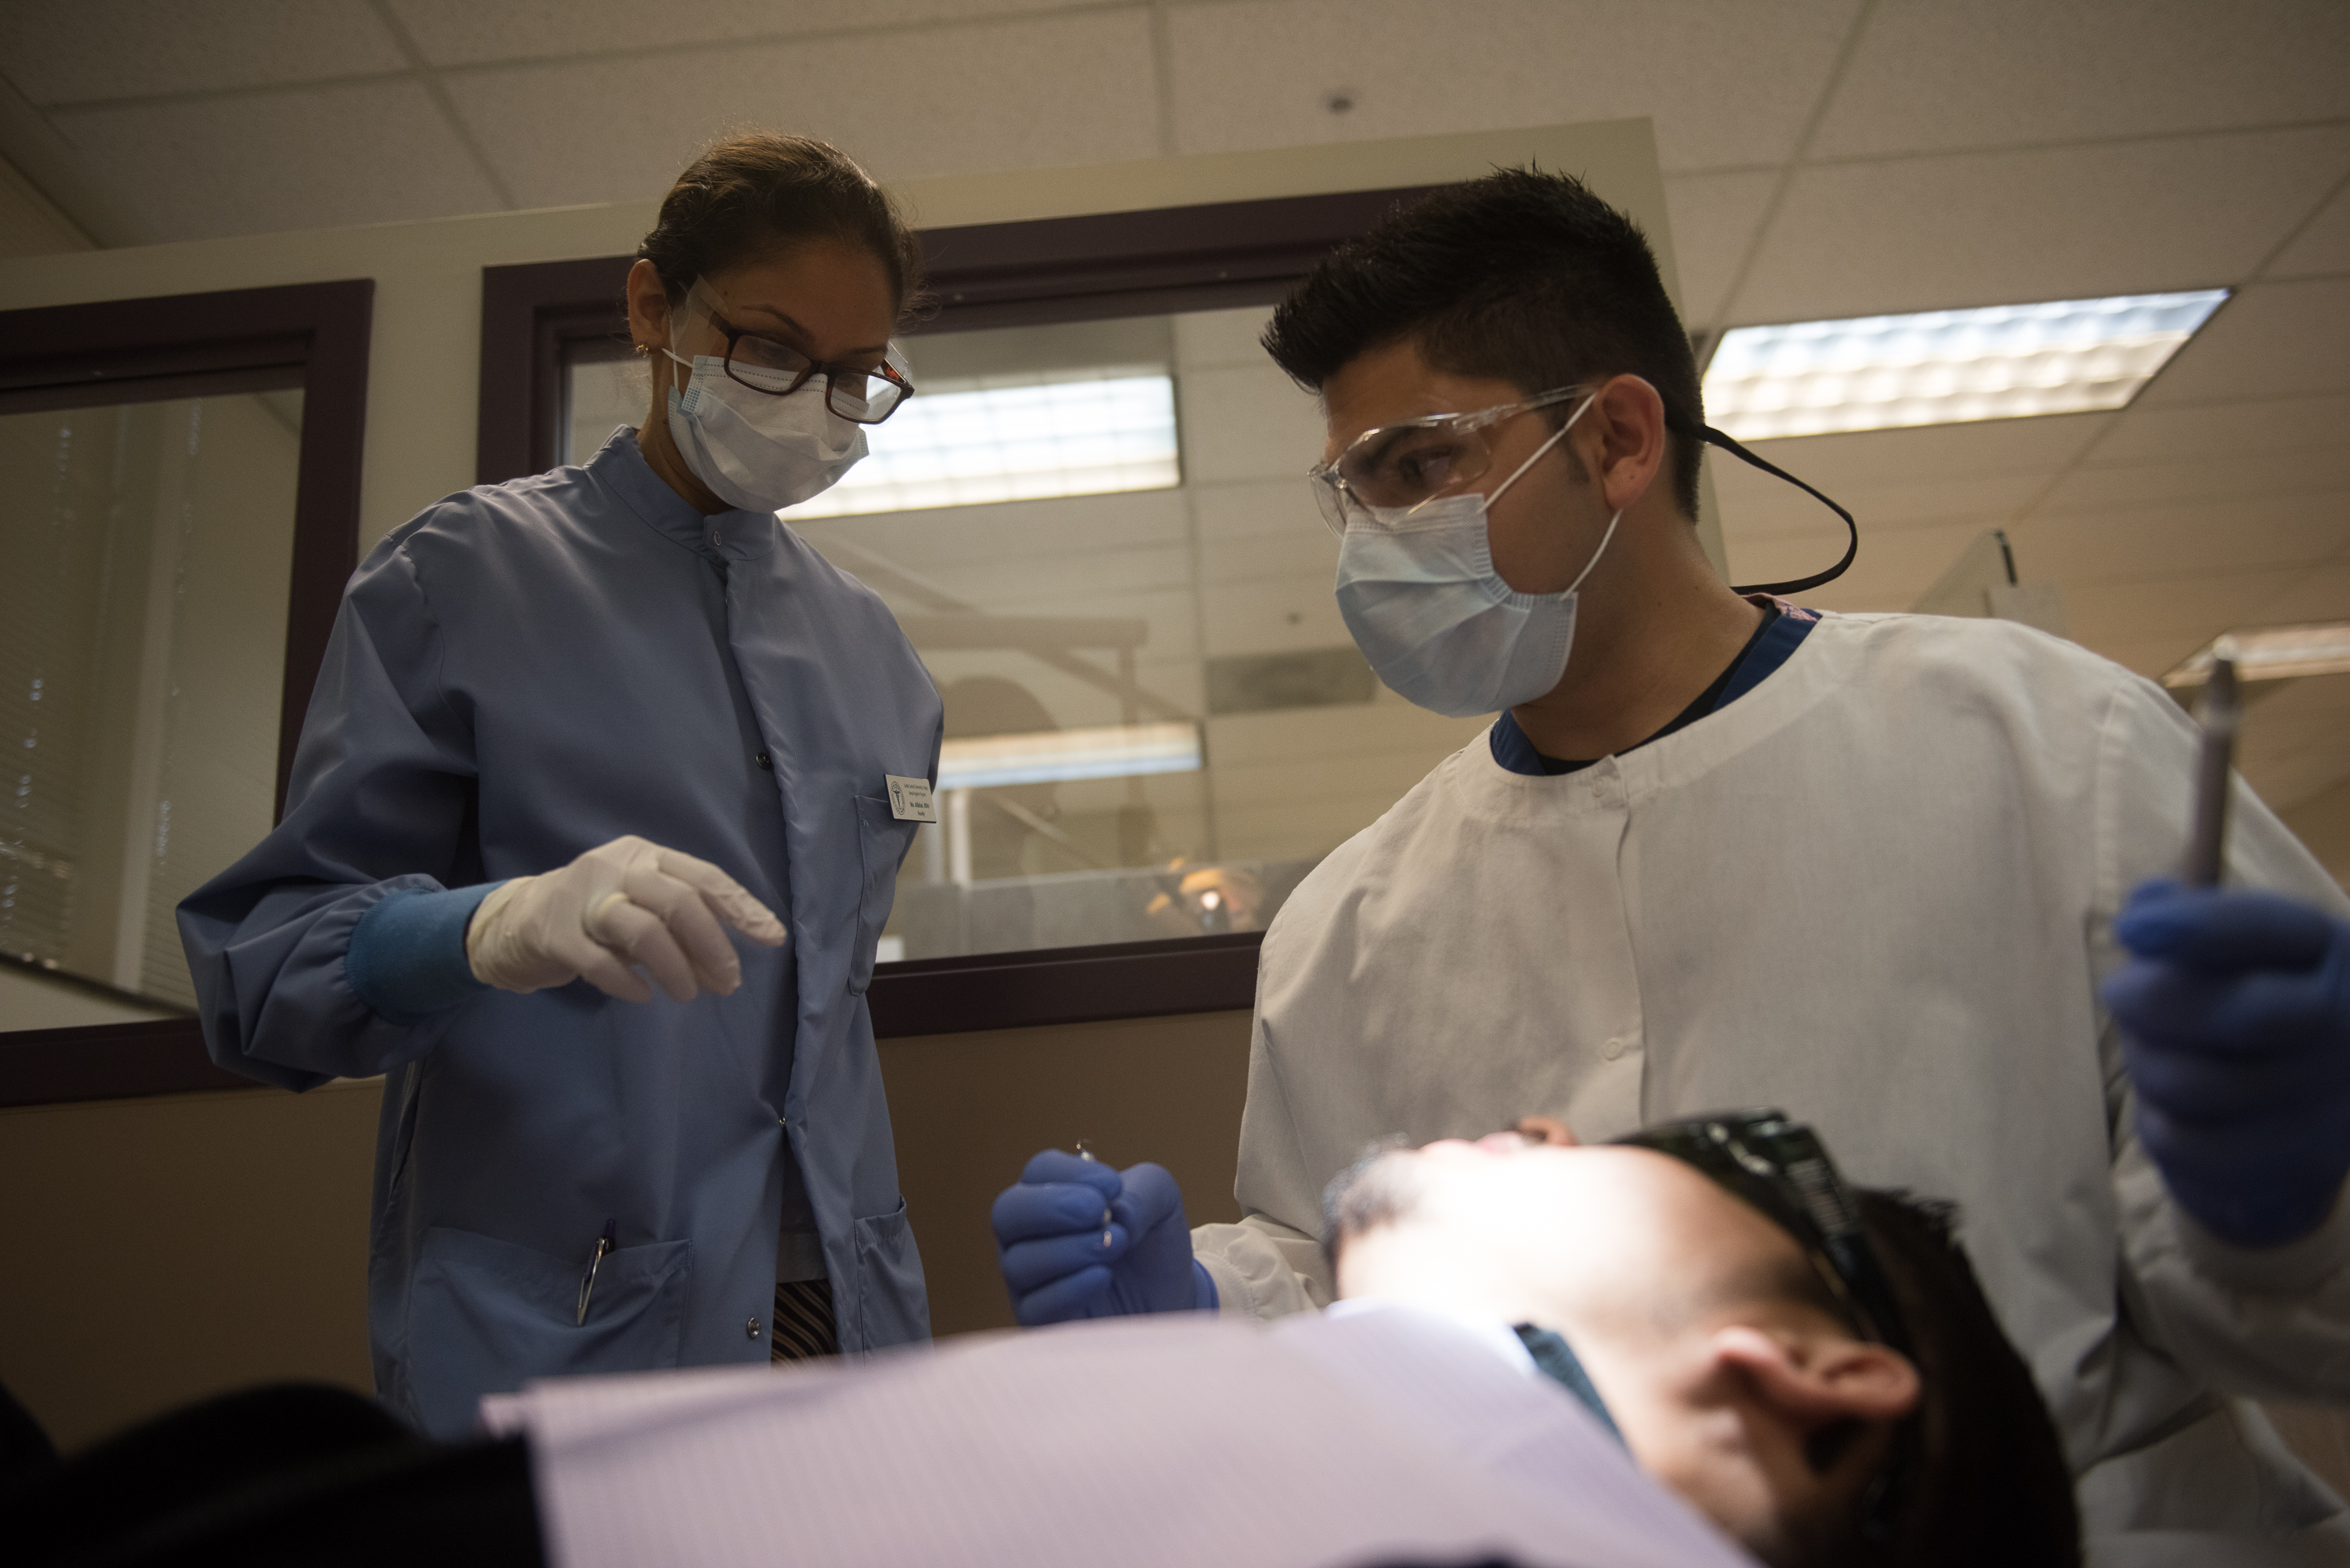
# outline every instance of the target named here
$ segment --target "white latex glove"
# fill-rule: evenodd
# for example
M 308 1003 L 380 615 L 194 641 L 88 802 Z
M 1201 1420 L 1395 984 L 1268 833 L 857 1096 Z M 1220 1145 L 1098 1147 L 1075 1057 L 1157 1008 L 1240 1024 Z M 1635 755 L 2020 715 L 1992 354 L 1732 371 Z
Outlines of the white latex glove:
M 721 921 L 766 947 L 782 946 L 787 934 L 774 914 L 725 873 L 699 858 L 628 835 L 587 852 L 560 870 L 504 882 L 483 900 L 471 919 L 464 945 L 474 977 L 496 988 L 525 993 L 583 978 L 609 995 L 635 1002 L 651 1001 L 653 989 L 633 966 L 641 965 L 674 1002 L 691 1001 L 700 989 L 729 994 L 741 984 L 740 963 Z

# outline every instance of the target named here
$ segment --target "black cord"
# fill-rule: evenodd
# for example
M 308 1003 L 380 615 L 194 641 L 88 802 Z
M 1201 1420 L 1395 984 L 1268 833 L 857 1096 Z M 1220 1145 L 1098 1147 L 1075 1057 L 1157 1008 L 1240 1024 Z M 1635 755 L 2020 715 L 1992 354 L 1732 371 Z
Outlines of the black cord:
M 1702 427 L 1702 441 L 1726 451 L 1749 464 L 1804 490 L 1836 514 L 1846 524 L 1849 537 L 1846 550 L 1835 564 L 1825 571 L 1790 581 L 1734 587 L 1732 591 L 1742 596 L 1755 594 L 1787 595 L 1819 587 L 1845 574 L 1857 555 L 1857 527 L 1852 514 L 1816 488 L 1751 452 L 1734 439 L 1710 425 Z

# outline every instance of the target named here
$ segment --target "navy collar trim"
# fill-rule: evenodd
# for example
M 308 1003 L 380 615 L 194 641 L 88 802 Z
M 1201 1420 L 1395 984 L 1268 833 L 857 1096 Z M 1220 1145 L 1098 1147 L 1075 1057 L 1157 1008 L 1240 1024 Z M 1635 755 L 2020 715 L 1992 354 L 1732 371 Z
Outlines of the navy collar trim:
M 1638 744 L 1647 745 L 1725 707 L 1753 690 L 1785 663 L 1820 618 L 1819 612 L 1758 594 L 1751 601 L 1775 611 L 1757 631 L 1711 691 L 1664 728 Z M 1575 771 L 1591 764 L 1588 761 L 1562 762 L 1541 755 L 1509 711 L 1503 711 L 1489 732 L 1489 747 L 1496 763 L 1510 773 L 1536 777 Z

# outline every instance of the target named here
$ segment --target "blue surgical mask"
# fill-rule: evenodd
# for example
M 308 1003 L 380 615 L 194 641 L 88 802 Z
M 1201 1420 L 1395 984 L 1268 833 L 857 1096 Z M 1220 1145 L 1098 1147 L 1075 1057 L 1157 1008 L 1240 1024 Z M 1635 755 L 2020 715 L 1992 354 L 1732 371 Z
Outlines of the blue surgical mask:
M 1512 590 L 1492 566 L 1487 532 L 1488 507 L 1567 433 L 1590 406 L 1589 399 L 1490 495 L 1471 493 L 1438 497 L 1408 510 L 1354 507 L 1342 537 L 1336 592 L 1341 614 L 1359 648 L 1383 682 L 1417 705 L 1453 718 L 1488 714 L 1540 697 L 1557 685 L 1567 665 L 1576 618 L 1577 591 L 1609 544 L 1622 514 L 1617 511 L 1590 562 L 1564 592 L 1527 595 Z

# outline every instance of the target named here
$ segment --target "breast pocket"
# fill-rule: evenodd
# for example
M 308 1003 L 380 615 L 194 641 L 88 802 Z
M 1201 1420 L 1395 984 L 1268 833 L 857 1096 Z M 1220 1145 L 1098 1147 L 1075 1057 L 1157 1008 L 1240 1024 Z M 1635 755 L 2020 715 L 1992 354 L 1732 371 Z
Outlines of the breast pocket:
M 910 847 L 919 823 L 896 819 L 888 800 L 859 796 L 854 801 L 858 811 L 862 882 L 858 908 L 857 929 L 850 956 L 848 989 L 852 994 L 862 994 L 869 985 L 879 940 L 893 905 L 897 873 Z
M 578 1323 L 577 1298 L 588 1247 L 577 1259 L 563 1259 L 473 1232 L 436 1227 L 426 1231 L 410 1295 L 408 1344 L 417 1417 L 429 1433 L 443 1439 L 461 1438 L 473 1429 L 481 1395 L 513 1390 L 537 1376 L 675 1367 L 679 1361 L 691 1265 L 689 1241 L 618 1249 L 598 1266 L 587 1321 Z

